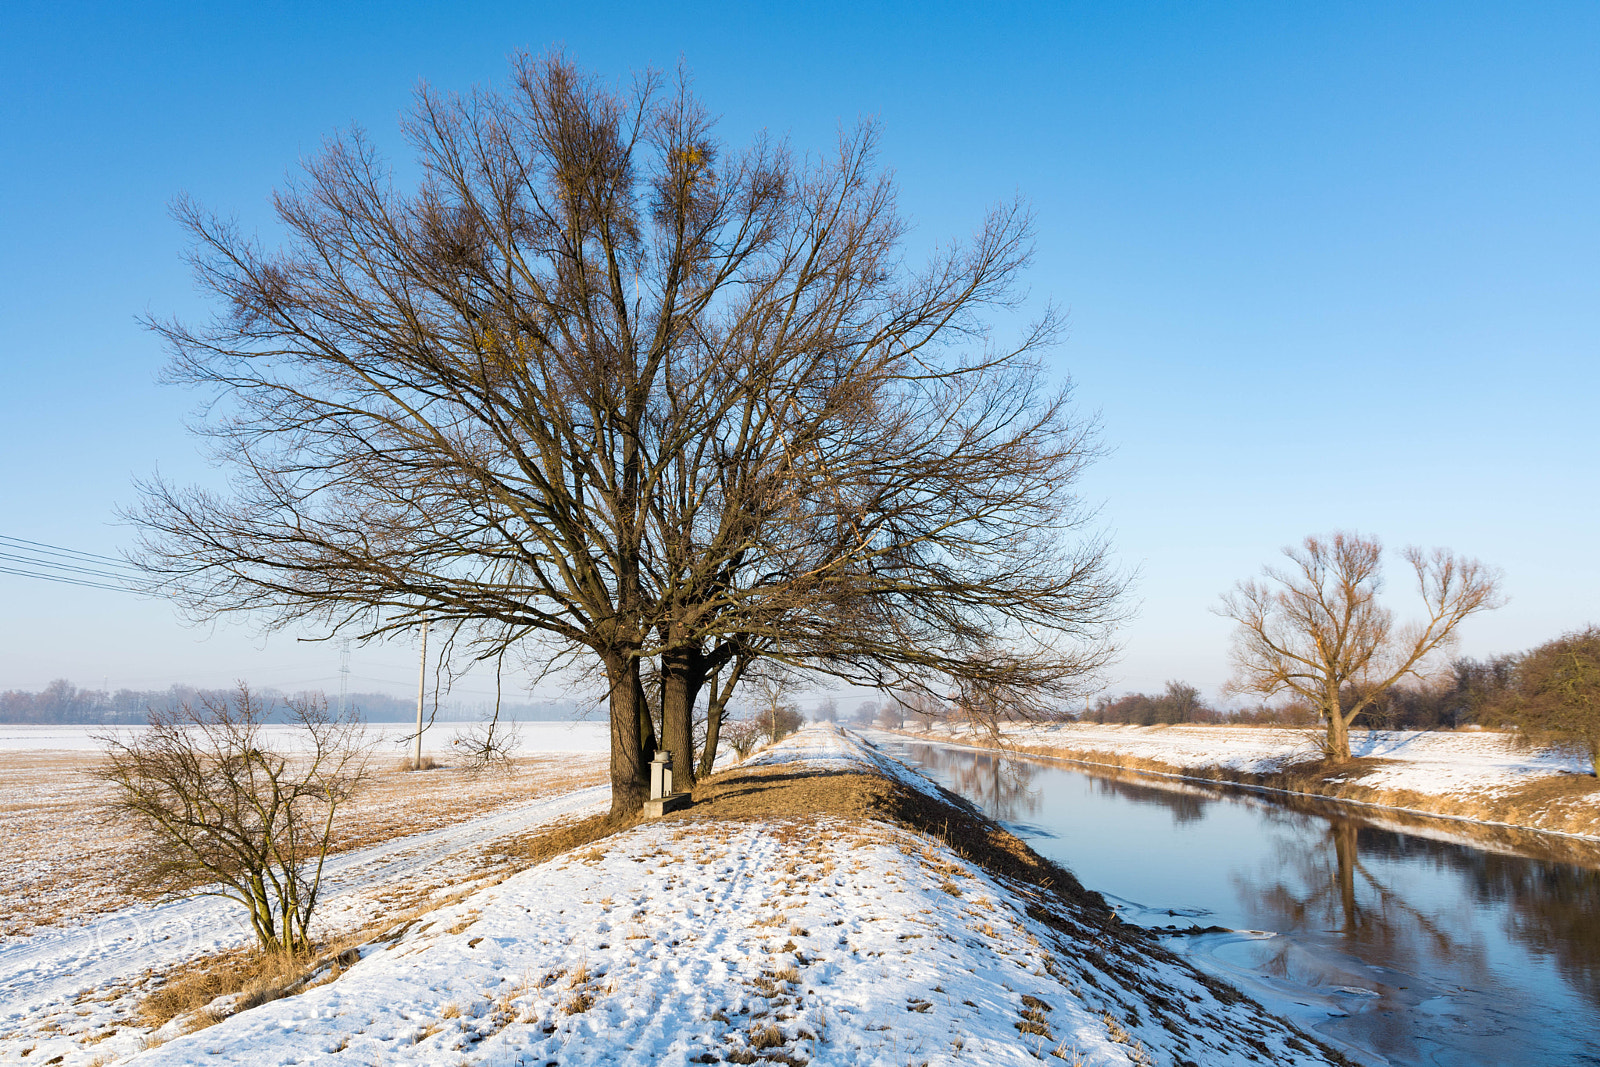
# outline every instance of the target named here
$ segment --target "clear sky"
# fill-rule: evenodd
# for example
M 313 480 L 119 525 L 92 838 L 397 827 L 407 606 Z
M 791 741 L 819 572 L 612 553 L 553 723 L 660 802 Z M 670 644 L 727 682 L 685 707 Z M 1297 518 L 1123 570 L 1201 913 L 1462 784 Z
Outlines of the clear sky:
M 1126 564 L 1141 573 L 1112 688 L 1149 688 L 1179 677 L 1212 689 L 1226 677 L 1228 626 L 1209 612 L 1221 592 L 1306 534 L 1350 527 L 1399 544 L 1447 545 L 1505 569 L 1509 607 L 1466 625 L 1464 652 L 1514 651 L 1600 618 L 1596 406 L 1600 374 L 1600 4 L 1081 4 L 135 3 L 7 2 L 0 11 L 0 534 L 113 555 L 132 536 L 113 519 L 137 475 L 212 478 L 181 426 L 195 398 L 155 384 L 164 356 L 137 316 L 200 313 L 166 206 L 181 191 L 271 234 L 266 196 L 327 133 L 356 122 L 397 150 L 396 120 L 419 78 L 450 90 L 503 79 L 509 52 L 561 44 L 580 62 L 612 77 L 684 61 L 731 142 L 768 128 L 816 150 L 860 116 L 877 116 L 919 242 L 968 233 L 990 202 L 1022 192 L 1039 214 L 1039 254 L 1030 285 L 1071 310 L 1071 338 L 1056 356 L 1115 449 L 1085 481 Z M 241 625 L 186 630 L 163 603 L 0 575 L 0 688 L 36 688 L 61 675 L 84 685 L 218 684 L 239 676 L 286 687 L 335 686 L 337 650 L 279 635 L 263 642 Z M 407 691 L 412 651 L 356 650 L 353 687 Z

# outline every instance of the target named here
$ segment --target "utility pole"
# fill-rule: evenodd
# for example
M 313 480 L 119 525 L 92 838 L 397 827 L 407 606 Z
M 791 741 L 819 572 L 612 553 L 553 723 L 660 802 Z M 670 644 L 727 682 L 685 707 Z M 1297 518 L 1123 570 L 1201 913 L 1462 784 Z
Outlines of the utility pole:
M 421 651 L 416 714 L 416 734 L 413 770 L 422 770 L 422 739 L 427 670 L 427 642 L 429 623 L 425 618 L 422 623 Z
M 350 669 L 350 638 L 344 638 L 341 643 L 340 688 L 339 692 L 338 711 L 339 718 L 342 720 L 346 715 Z

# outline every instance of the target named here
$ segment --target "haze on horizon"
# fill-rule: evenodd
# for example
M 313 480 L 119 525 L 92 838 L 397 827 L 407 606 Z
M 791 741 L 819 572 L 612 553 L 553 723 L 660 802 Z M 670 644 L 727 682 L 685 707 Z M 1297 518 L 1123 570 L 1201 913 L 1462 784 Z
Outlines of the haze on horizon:
M 1461 652 L 1478 656 L 1523 649 L 1600 618 L 1594 403 L 1600 376 L 1600 8 L 1583 4 L 1454 6 L 1448 13 L 1231 4 L 1189 9 L 1042 4 L 1004 9 L 909 6 L 760 11 L 729 5 L 483 5 L 471 20 L 413 3 L 371 12 L 292 3 L 261 10 L 249 5 L 107 7 L 14 5 L 0 12 L 9 166 L 0 171 L 0 427 L 0 534 L 114 556 L 133 536 L 114 516 L 134 496 L 132 481 L 158 470 L 180 482 L 212 479 L 182 421 L 202 398 L 156 384 L 165 355 L 137 316 L 201 316 L 167 204 L 183 191 L 274 241 L 267 197 L 326 134 L 356 122 L 403 165 L 396 121 L 418 79 L 452 91 L 504 78 L 508 52 L 557 44 L 612 78 L 683 61 L 734 144 L 765 128 L 819 151 L 860 116 L 876 116 L 919 243 L 969 233 L 990 203 L 1020 192 L 1039 218 L 1033 294 L 1070 309 L 1071 339 L 1053 356 L 1086 408 L 1100 410 L 1110 452 L 1085 479 L 1124 566 L 1140 571 L 1112 690 L 1151 689 L 1181 677 L 1213 693 L 1226 676 L 1229 624 L 1210 613 L 1221 593 L 1306 534 L 1353 528 L 1399 545 L 1445 545 L 1504 569 L 1510 605 L 1465 625 Z M 0 574 L 0 688 L 37 689 L 59 676 L 81 685 L 155 689 L 174 682 L 335 689 L 338 645 L 255 636 L 244 622 L 186 629 L 165 603 Z M 415 688 L 415 647 L 399 642 L 352 653 L 352 688 L 404 694 Z M 474 675 L 458 691 L 464 701 L 492 695 L 493 679 Z M 1408 609 L 1400 571 L 1390 568 L 1395 607 Z

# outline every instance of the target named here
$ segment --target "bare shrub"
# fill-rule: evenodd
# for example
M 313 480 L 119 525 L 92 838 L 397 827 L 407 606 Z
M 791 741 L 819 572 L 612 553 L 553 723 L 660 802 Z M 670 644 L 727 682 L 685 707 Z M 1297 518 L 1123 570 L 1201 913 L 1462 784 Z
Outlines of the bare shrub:
M 508 771 L 512 768 L 514 756 L 521 744 L 520 729 L 515 721 L 501 722 L 497 720 L 471 725 L 458 733 L 451 742 L 452 746 L 463 758 L 466 768 L 473 773 L 489 770 Z
M 748 756 L 760 742 L 763 735 L 763 725 L 755 719 L 731 719 L 723 725 L 721 731 L 721 738 L 735 753 L 738 758 L 742 760 Z
M 151 711 L 148 730 L 132 737 L 101 736 L 106 761 L 97 774 L 114 788 L 111 810 L 137 832 L 142 847 L 130 875 L 138 889 L 160 895 L 221 896 L 244 905 L 261 948 L 268 953 L 304 953 L 310 950 L 309 930 L 337 810 L 359 785 L 366 772 L 368 748 L 360 722 L 354 718 L 329 716 L 325 700 L 288 700 L 287 717 L 297 728 L 293 751 L 276 751 L 262 732 L 275 704 L 260 702 L 242 682 L 232 699 L 202 698 L 199 707 L 186 703 L 171 711 Z

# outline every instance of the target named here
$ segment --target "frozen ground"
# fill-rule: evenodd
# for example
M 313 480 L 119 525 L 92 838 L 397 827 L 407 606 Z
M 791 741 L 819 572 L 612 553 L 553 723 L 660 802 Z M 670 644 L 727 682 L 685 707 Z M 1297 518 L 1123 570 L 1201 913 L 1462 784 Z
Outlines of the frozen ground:
M 577 1065 L 777 1062 L 791 1064 L 1027 1064 L 1055 1056 L 1074 1064 L 1305 1064 L 1329 1062 L 1297 1033 L 1145 941 L 1051 911 L 1037 888 L 1005 884 L 932 839 L 883 823 L 800 814 L 791 820 L 674 819 L 643 826 L 523 871 L 377 939 L 337 980 L 184 1035 L 174 1024 L 168 1041 L 134 1058 L 139 1064 L 438 1063 Z M 829 773 L 882 770 L 921 790 L 927 782 L 831 728 L 817 726 L 749 765 L 778 775 L 803 770 L 812 782 Z M 104 979 L 47 978 L 1 957 L 6 1002 L 38 1002 L 45 988 L 58 999 Z M 67 1045 L 60 1037 L 39 1041 L 28 1062 L 45 1062 Z M 102 1007 L 90 999 L 74 1026 L 104 1026 Z M 150 965 L 152 944 L 126 949 L 132 966 Z M 17 1056 L 21 1047 L 8 1038 L 0 1055 Z M 114 1037 L 96 1047 L 124 1054 Z
M 13 1061 L 30 1048 L 37 1064 L 65 1054 L 67 1063 L 86 1063 L 96 1056 L 129 1055 L 143 1047 L 143 1034 L 134 1023 L 134 1010 L 151 976 L 201 956 L 250 943 L 242 908 L 214 897 L 155 904 L 138 904 L 96 917 L 82 926 L 41 931 L 0 945 L 0 1061 Z M 603 812 L 609 795 L 608 787 L 596 786 L 341 855 L 329 860 L 318 926 L 323 935 L 360 927 L 385 913 L 484 878 L 495 863 L 495 841 L 547 822 Z

